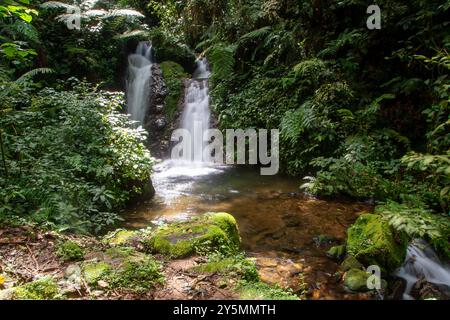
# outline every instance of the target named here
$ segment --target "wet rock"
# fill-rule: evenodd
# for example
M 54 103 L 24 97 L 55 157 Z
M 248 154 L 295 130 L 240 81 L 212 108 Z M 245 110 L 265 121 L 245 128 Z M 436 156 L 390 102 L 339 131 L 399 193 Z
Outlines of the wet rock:
M 362 270 L 358 269 L 350 269 L 344 276 L 344 287 L 348 290 L 352 291 L 353 292 L 361 292 L 368 291 L 367 285 L 367 281 L 370 275 L 366 272 Z
M 399 277 L 395 277 L 392 281 L 391 280 L 388 286 L 388 295 L 385 297 L 389 300 L 403 300 L 403 294 L 405 293 L 406 287 L 407 284 L 405 279 Z
M 167 122 L 165 118 L 166 117 L 162 117 L 155 120 L 155 127 L 160 130 L 165 128 L 167 124 Z
M 325 235 L 318 235 L 319 236 L 315 236 L 313 239 L 314 244 L 319 247 L 320 246 L 328 244 L 330 244 L 336 241 L 336 238 Z
M 340 269 L 343 271 L 347 271 L 353 269 L 363 269 L 364 267 L 357 259 L 350 255 L 346 257 L 342 263 L 341 262 Z
M 347 248 L 347 253 L 353 256 L 365 265 L 377 265 L 386 271 L 392 271 L 401 265 L 405 259 L 407 244 L 407 239 L 404 237 L 397 237 L 392 229 L 387 222 L 380 215 L 372 214 L 363 214 L 357 220 L 354 225 L 348 229 Z
M 411 290 L 411 295 L 414 299 L 419 300 L 433 299 L 442 300 L 446 300 L 450 299 L 450 287 L 443 284 L 436 284 L 429 282 L 424 278 L 422 277 L 414 284 Z

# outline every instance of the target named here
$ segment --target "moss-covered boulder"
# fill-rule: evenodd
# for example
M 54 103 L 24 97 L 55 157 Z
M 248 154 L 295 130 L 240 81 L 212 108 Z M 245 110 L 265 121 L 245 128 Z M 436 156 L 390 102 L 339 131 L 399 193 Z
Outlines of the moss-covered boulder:
M 367 286 L 367 281 L 370 275 L 365 271 L 364 270 L 356 269 L 351 269 L 345 274 L 344 285 L 345 288 L 351 291 L 358 292 L 362 292 L 367 291 L 369 290 Z
M 12 288 L 10 298 L 14 300 L 53 300 L 62 299 L 63 297 L 56 282 L 50 277 L 45 277 L 29 283 L 24 284 L 15 288 Z
M 131 248 L 121 247 L 115 247 L 109 249 L 104 252 L 100 252 L 96 253 L 96 257 L 88 261 L 84 262 L 82 266 L 84 280 L 90 285 L 95 287 L 101 284 L 103 288 L 113 288 L 126 289 L 136 291 L 143 291 L 151 288 L 163 282 L 164 278 L 161 272 L 161 264 L 151 256 L 137 251 Z
M 339 261 L 343 259 L 345 255 L 346 251 L 346 246 L 344 245 L 337 245 L 339 246 L 334 246 L 330 248 L 327 252 L 327 256 L 332 259 L 335 260 Z
M 347 271 L 351 269 L 363 269 L 364 267 L 357 259 L 350 255 L 346 257 L 342 263 L 341 262 L 340 269 L 343 271 Z
M 117 230 L 110 232 L 106 235 L 103 237 L 102 242 L 109 245 L 114 246 L 123 246 L 127 244 L 132 240 L 137 237 L 138 237 L 138 233 L 136 231 L 121 229 L 117 229 Z
M 240 238 L 236 221 L 233 216 L 227 213 L 219 212 L 221 213 L 208 213 L 185 222 L 174 223 L 157 228 L 145 241 L 147 245 L 152 251 L 168 255 L 172 257 L 183 257 L 195 254 L 206 254 L 211 252 L 230 253 L 237 252 L 240 245 Z
M 347 248 L 347 253 L 366 265 L 379 265 L 385 271 L 389 271 L 393 270 L 402 264 L 405 258 L 407 245 L 407 241 L 406 237 L 396 235 L 387 222 L 381 216 L 373 214 L 363 214 L 357 220 L 354 225 L 348 229 Z

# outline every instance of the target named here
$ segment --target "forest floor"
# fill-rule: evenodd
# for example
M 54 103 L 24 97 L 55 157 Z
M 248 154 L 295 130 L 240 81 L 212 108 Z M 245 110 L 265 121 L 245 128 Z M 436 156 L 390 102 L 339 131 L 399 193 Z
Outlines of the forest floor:
M 18 227 L 0 228 L 0 272 L 1 277 L 0 289 L 7 289 L 45 277 L 53 277 L 67 298 L 74 299 L 182 299 L 190 300 L 197 299 L 236 299 L 240 296 L 234 291 L 229 289 L 220 275 L 213 273 L 202 273 L 194 272 L 193 268 L 202 263 L 206 262 L 206 258 L 197 256 L 174 260 L 169 260 L 161 256 L 156 256 L 157 260 L 161 261 L 163 266 L 162 270 L 165 280 L 164 285 L 159 284 L 146 292 L 137 293 L 129 290 L 101 290 L 92 287 L 83 280 L 77 287 L 67 280 L 67 270 L 75 263 L 71 261 L 65 262 L 57 255 L 57 242 L 64 240 L 73 240 L 93 250 L 105 249 L 105 245 L 93 237 L 83 236 L 64 236 L 54 232 L 37 230 L 29 226 L 22 226 Z M 89 258 L 89 254 L 85 258 Z

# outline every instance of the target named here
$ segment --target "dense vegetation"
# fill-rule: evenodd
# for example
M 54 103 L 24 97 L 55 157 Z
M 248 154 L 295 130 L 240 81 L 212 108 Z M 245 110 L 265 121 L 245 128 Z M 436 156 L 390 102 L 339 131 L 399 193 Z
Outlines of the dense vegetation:
M 42 5 L 43 1 L 4 0 L 0 6 L 1 116 L 0 216 L 25 215 L 37 221 L 52 223 L 63 229 L 98 231 L 118 219 L 117 210 L 135 193 L 141 192 L 151 170 L 152 160 L 143 143 L 144 133 L 130 128 L 129 121 L 121 112 L 124 103 L 121 94 L 103 90 L 123 88 L 124 59 L 138 40 L 152 40 L 156 48 L 156 57 L 159 62 L 172 60 L 185 68 L 175 73 L 193 72 L 194 52 L 207 56 L 213 70 L 212 82 L 213 108 L 221 128 L 279 128 L 281 132 L 281 163 L 283 171 L 299 177 L 299 183 L 310 193 L 325 196 L 343 195 L 382 203 L 376 210 L 387 217 L 394 227 L 410 235 L 425 237 L 448 254 L 450 182 L 449 80 L 448 73 L 450 66 L 449 2 L 444 0 L 378 1 L 382 15 L 382 30 L 367 30 L 367 1 L 353 0 L 334 1 L 324 0 L 222 0 L 76 1 L 52 2 Z M 68 30 L 65 10 L 75 3 L 81 6 L 81 29 Z M 175 105 L 178 95 L 172 90 L 169 96 L 171 107 Z M 170 73 L 170 63 L 164 63 L 165 73 Z M 179 80 L 175 79 L 169 86 L 176 87 Z
M 448 254 L 450 181 L 449 81 L 448 77 L 450 36 L 448 26 L 449 3 L 445 1 L 376 1 L 381 8 L 382 30 L 369 30 L 366 26 L 368 2 L 364 1 L 292 1 L 288 0 L 208 1 L 195 0 L 183 2 L 165 1 L 166 11 L 157 11 L 167 36 L 186 43 L 208 57 L 213 69 L 213 103 L 221 128 L 281 128 L 281 156 L 284 171 L 304 178 L 303 188 L 316 195 L 343 195 L 387 203 L 376 210 L 387 216 L 394 227 L 411 235 L 426 237 Z M 159 8 L 158 1 L 151 1 L 152 8 Z

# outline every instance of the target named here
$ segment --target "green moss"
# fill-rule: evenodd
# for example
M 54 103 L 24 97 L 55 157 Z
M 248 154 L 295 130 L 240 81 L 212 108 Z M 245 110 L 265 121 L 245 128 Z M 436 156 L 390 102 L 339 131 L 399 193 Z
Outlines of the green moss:
M 354 225 L 348 229 L 347 248 L 347 252 L 358 260 L 367 265 L 378 265 L 386 271 L 392 271 L 403 263 L 406 254 L 407 240 L 405 237 L 397 237 L 389 225 L 381 216 L 372 214 L 362 214 L 357 220 Z
M 200 272 L 217 273 L 222 275 L 226 275 L 234 278 L 238 277 L 239 278 L 248 281 L 258 281 L 259 277 L 256 266 L 253 260 L 246 258 L 243 254 L 239 254 L 232 256 L 224 256 L 220 254 L 215 254 L 210 256 L 208 262 L 195 267 L 194 268 L 195 271 Z
M 83 248 L 77 243 L 69 240 L 70 241 L 59 242 L 57 245 L 56 255 L 65 261 L 81 260 L 84 256 L 85 253 Z
M 52 278 L 43 278 L 33 282 L 25 284 L 16 288 L 11 297 L 15 300 L 50 300 L 61 299 L 62 296 L 57 285 Z
M 362 269 L 363 267 L 363 266 L 357 259 L 352 256 L 348 255 L 344 260 L 341 265 L 341 270 L 343 271 L 347 271 L 351 269 Z
M 114 288 L 120 288 L 129 289 L 140 292 L 151 288 L 158 284 L 162 284 L 164 281 L 164 277 L 161 271 L 161 264 L 151 257 L 147 256 L 140 261 L 126 260 L 121 264 L 120 268 L 116 269 L 109 273 L 105 280 Z
M 150 235 L 146 242 L 149 247 L 154 251 L 174 257 L 182 257 L 194 254 L 200 254 L 205 255 L 212 252 L 218 252 L 226 254 L 237 252 L 240 244 L 240 239 L 236 222 L 232 216 L 226 213 L 209 213 L 186 222 L 172 224 L 160 227 Z
M 103 261 L 98 261 L 100 262 L 90 262 L 83 264 L 83 275 L 87 283 L 91 285 L 96 284 L 104 275 L 108 273 L 110 269 L 110 265 L 107 263 Z
M 358 269 L 351 269 L 346 273 L 344 282 L 344 286 L 348 289 L 352 291 L 368 291 L 367 285 L 367 281 L 370 275 L 365 271 Z
M 103 238 L 102 242 L 114 246 L 119 246 L 124 245 L 135 236 L 136 236 L 136 232 L 134 231 L 127 230 L 123 229 L 119 229 L 109 233 L 105 236 Z
M 327 252 L 327 256 L 335 260 L 340 260 L 345 256 L 346 250 L 346 246 L 344 245 L 337 245 L 339 246 L 334 246 L 330 248 Z
M 160 64 L 166 85 L 168 89 L 168 94 L 165 101 L 166 103 L 165 108 L 166 116 L 169 122 L 173 120 L 175 112 L 176 112 L 178 103 L 183 93 L 183 84 L 182 79 L 190 77 L 185 72 L 182 66 L 175 62 L 171 61 L 165 61 Z
M 246 300 L 297 300 L 300 298 L 294 294 L 289 290 L 285 290 L 277 286 L 271 286 L 267 284 L 260 282 L 243 282 L 237 286 L 237 290 L 239 294 L 241 299 Z
M 85 264 L 83 269 L 83 273 L 87 283 L 95 287 L 100 279 L 108 284 L 108 288 L 114 288 L 127 289 L 135 291 L 142 291 L 150 288 L 159 283 L 163 282 L 164 278 L 161 272 L 161 267 L 160 263 L 150 256 L 136 251 L 132 248 L 120 247 L 114 247 L 107 250 L 103 253 L 103 260 L 99 262 L 93 262 Z

